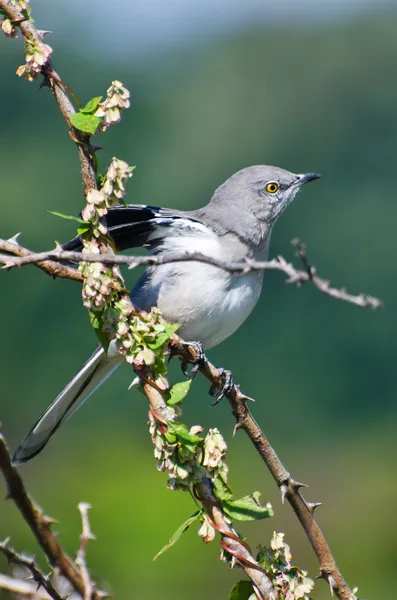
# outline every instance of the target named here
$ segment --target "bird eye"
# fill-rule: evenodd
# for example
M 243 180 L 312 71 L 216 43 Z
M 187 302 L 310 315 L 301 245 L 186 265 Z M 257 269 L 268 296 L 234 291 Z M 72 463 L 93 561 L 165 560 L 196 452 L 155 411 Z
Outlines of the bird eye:
M 275 182 L 269 182 L 266 186 L 266 190 L 268 193 L 275 194 L 279 189 L 279 185 Z

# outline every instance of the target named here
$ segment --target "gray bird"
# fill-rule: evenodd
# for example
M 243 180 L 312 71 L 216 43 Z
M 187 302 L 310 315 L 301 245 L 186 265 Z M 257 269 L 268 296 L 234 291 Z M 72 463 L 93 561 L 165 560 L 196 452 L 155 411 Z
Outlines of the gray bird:
M 295 174 L 273 166 L 253 166 L 238 171 L 217 189 L 206 206 L 195 211 L 181 211 L 142 205 L 120 205 L 110 210 L 107 216 L 108 228 L 118 251 L 143 246 L 151 253 L 161 255 L 171 251 L 198 252 L 221 260 L 238 262 L 247 257 L 256 260 L 267 260 L 271 233 L 275 223 L 292 201 L 303 184 L 319 178 L 317 173 Z M 262 289 L 263 271 L 255 271 L 242 275 L 234 275 L 211 265 L 195 262 L 167 264 L 146 270 L 131 292 L 131 299 L 134 304 L 147 311 L 157 305 L 166 321 L 180 324 L 179 333 L 183 339 L 200 342 L 204 349 L 210 349 L 232 335 L 246 319 L 257 303 Z M 14 465 L 26 462 L 40 452 L 54 433 L 124 360 L 112 342 L 107 353 L 99 346 L 82 368 L 40 417 L 17 449 L 13 458 Z M 80 250 L 82 245 L 79 237 L 64 245 L 66 250 Z

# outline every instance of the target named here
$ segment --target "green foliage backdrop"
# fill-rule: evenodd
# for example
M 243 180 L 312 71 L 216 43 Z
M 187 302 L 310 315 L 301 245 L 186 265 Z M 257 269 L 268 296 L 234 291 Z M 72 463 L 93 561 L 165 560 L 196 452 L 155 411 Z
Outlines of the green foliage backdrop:
M 215 41 L 200 50 L 152 56 L 139 64 L 131 62 L 108 62 L 82 59 L 76 42 L 73 53 L 52 39 L 55 66 L 83 102 L 104 92 L 112 79 L 120 79 L 132 93 L 132 107 L 121 124 L 101 137 L 103 167 L 114 154 L 137 166 L 126 201 L 190 209 L 206 203 L 215 187 L 238 168 L 258 163 L 276 164 L 297 172 L 320 171 L 325 177 L 306 189 L 277 225 L 272 242 L 271 254 L 293 258 L 289 240 L 298 235 L 307 242 L 309 255 L 321 274 L 355 292 L 366 291 L 384 299 L 386 309 L 374 314 L 331 299 L 308 287 L 301 290 L 286 286 L 281 275 L 267 272 L 264 293 L 253 315 L 235 336 L 210 353 L 213 362 L 231 369 L 245 393 L 256 398 L 254 413 L 293 476 L 310 484 L 308 498 L 325 502 L 317 515 L 346 578 L 364 598 L 391 597 L 395 586 L 396 415 L 396 348 L 397 332 L 395 267 L 397 100 L 397 15 L 389 14 L 346 23 L 340 22 L 298 30 L 254 30 Z M 78 547 L 79 521 L 76 506 L 80 499 L 92 503 L 92 527 L 99 540 L 89 547 L 89 562 L 101 585 L 108 583 L 118 598 L 174 598 L 223 597 L 239 575 L 217 561 L 218 545 L 204 546 L 190 530 L 173 549 L 153 564 L 151 560 L 182 520 L 193 512 L 190 497 L 165 490 L 165 476 L 156 472 L 146 422 L 146 403 L 136 391 L 126 391 L 133 372 L 124 366 L 56 436 L 47 450 L 21 471 L 31 492 L 48 513 L 62 521 L 58 528 L 69 552 Z M 18 79 L 14 71 L 23 61 L 20 41 L 1 40 L 0 155 L 1 199 L 0 235 L 6 238 L 22 230 L 21 244 L 40 251 L 73 235 L 73 225 L 49 215 L 47 209 L 76 215 L 83 205 L 77 154 L 49 92 Z M 14 449 L 22 435 L 89 355 L 96 342 L 80 300 L 80 286 L 68 281 L 53 281 L 32 267 L 0 274 L 1 375 L 0 414 L 4 432 Z M 275 508 L 274 519 L 241 527 L 252 544 L 269 542 L 273 528 L 285 532 L 296 562 L 315 576 L 317 564 L 288 506 L 282 506 L 275 486 L 243 434 L 232 438 L 233 421 L 226 403 L 212 409 L 205 382 L 197 378 L 185 406 L 186 421 L 219 427 L 228 441 L 231 486 L 240 496 L 258 487 Z M 15 548 L 36 552 L 35 544 L 13 505 L 4 501 L 0 507 L 0 539 L 10 535 Z M 318 582 L 314 597 L 320 600 L 330 597 L 324 582 Z

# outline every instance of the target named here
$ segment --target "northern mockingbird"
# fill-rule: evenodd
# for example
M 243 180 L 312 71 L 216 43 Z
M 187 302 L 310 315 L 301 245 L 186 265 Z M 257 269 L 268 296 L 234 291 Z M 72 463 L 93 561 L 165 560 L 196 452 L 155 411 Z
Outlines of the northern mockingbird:
M 118 250 L 144 246 L 150 253 L 165 254 L 170 251 L 197 252 L 226 261 L 240 261 L 247 257 L 257 260 L 267 260 L 271 234 L 274 224 L 293 200 L 302 185 L 320 177 L 317 173 L 295 174 L 277 167 L 265 166 L 253 166 L 238 171 L 219 187 L 205 207 L 192 211 L 181 211 L 142 205 L 120 205 L 110 210 L 106 217 L 108 229 Z M 131 302 L 146 311 L 157 305 L 166 321 L 180 324 L 179 333 L 183 339 L 201 342 L 204 349 L 212 348 L 233 334 L 251 313 L 259 298 L 262 286 L 263 272 L 253 271 L 243 275 L 232 274 L 210 265 L 196 262 L 166 264 L 146 270 L 131 292 Z M 26 462 L 40 452 L 57 429 L 101 384 L 123 361 L 113 341 L 106 352 L 99 346 L 82 368 L 41 416 L 26 436 L 16 451 L 13 460 L 14 464 Z M 81 239 L 76 238 L 63 246 L 69 250 L 82 249 Z

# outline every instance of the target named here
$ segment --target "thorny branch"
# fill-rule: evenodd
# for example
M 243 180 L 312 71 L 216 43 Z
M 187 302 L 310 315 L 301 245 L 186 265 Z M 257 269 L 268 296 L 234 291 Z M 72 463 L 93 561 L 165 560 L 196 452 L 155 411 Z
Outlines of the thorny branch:
M 22 480 L 16 468 L 12 466 L 10 456 L 3 436 L 0 434 L 0 467 L 8 487 L 8 498 L 13 500 L 33 533 L 51 565 L 58 568 L 63 576 L 70 582 L 83 598 L 86 598 L 85 593 L 85 583 L 82 574 L 72 560 L 65 552 L 59 542 L 56 535 L 51 531 L 51 525 L 54 521 L 43 513 L 41 509 L 35 504 L 28 494 L 25 488 Z M 93 590 L 90 600 L 99 600 L 102 596 Z
M 0 251 L 8 254 L 0 254 L 0 264 L 4 264 L 3 268 L 20 267 L 32 263 L 54 277 L 60 277 L 81 280 L 81 276 L 75 269 L 63 265 L 58 261 L 85 262 L 99 262 L 110 265 L 126 265 L 132 268 L 139 266 L 158 266 L 166 263 L 195 261 L 211 265 L 235 274 L 243 275 L 251 271 L 264 270 L 279 271 L 288 276 L 286 283 L 294 283 L 299 287 L 306 283 L 310 282 L 323 293 L 337 299 L 362 307 L 380 308 L 383 304 L 380 300 L 367 294 L 352 295 L 345 290 L 331 287 L 329 281 L 322 279 L 317 275 L 316 268 L 310 265 L 307 258 L 305 246 L 302 242 L 295 240 L 291 243 L 297 246 L 298 255 L 304 266 L 305 270 L 296 269 L 293 265 L 280 256 L 269 261 L 256 261 L 246 258 L 244 262 L 238 263 L 230 261 L 222 261 L 212 257 L 198 253 L 185 253 L 177 252 L 154 256 L 132 256 L 116 255 L 112 253 L 95 254 L 65 251 L 59 246 L 49 252 L 33 253 L 19 245 L 15 237 L 8 240 L 0 240 Z
M 58 567 L 60 571 L 79 593 L 84 598 L 86 592 L 84 579 L 76 566 L 70 558 L 64 551 L 51 530 L 51 520 L 33 502 L 28 495 L 17 471 L 11 464 L 11 460 L 3 437 L 0 435 L 0 466 L 8 486 L 8 496 L 13 499 L 46 555 L 51 565 Z M 89 137 L 73 127 L 70 118 L 75 110 L 65 90 L 65 86 L 56 72 L 49 57 L 41 71 L 44 78 L 43 83 L 50 88 L 67 125 L 71 139 L 76 142 L 85 193 L 89 190 L 96 187 L 95 159 L 89 144 Z M 33 24 L 17 7 L 6 0 L 0 0 L 0 10 L 14 25 L 18 26 L 23 35 L 25 42 L 31 42 L 42 43 L 44 33 L 39 31 Z M 43 264 L 39 262 L 37 266 L 53 276 L 65 277 L 67 271 L 67 278 L 82 281 L 81 275 L 73 269 L 49 261 Z M 22 256 L 30 251 L 22 248 L 13 248 L 13 253 Z M 101 597 L 94 589 L 90 598 L 95 600 Z
M 48 275 L 54 278 L 65 278 L 82 282 L 83 280 L 82 274 L 74 268 L 63 265 L 61 263 L 49 260 L 33 262 L 34 266 L 35 266 L 42 270 Z M 17 242 L 18 235 L 8 240 L 0 240 L 0 251 L 14 256 L 15 257 L 30 257 L 33 253 L 29 250 L 19 245 Z
M 277 484 L 282 496 L 282 500 L 287 499 L 301 524 L 309 540 L 318 559 L 320 568 L 319 577 L 328 581 L 331 591 L 340 600 L 358 600 L 342 577 L 331 551 L 321 530 L 314 517 L 314 511 L 318 503 L 307 502 L 300 493 L 300 488 L 307 486 L 294 480 L 284 466 L 252 415 L 246 404 L 247 400 L 252 400 L 241 392 L 238 385 L 233 384 L 230 390 L 225 392 L 236 421 L 235 431 L 243 429 L 262 458 Z M 179 355 L 185 363 L 197 364 L 197 348 L 182 341 L 178 336 L 174 335 L 171 341 L 171 351 L 173 355 Z M 198 369 L 211 383 L 216 390 L 224 385 L 222 371 L 218 369 L 204 357 L 200 360 Z
M 94 585 L 90 577 L 86 562 L 86 555 L 88 543 L 90 540 L 94 540 L 95 538 L 91 531 L 88 514 L 88 510 L 92 507 L 87 503 L 81 502 L 78 506 L 81 515 L 82 525 L 82 532 L 80 538 L 81 542 L 76 561 L 76 563 L 79 567 L 84 583 L 85 591 L 84 596 L 84 600 L 91 600 L 94 587 Z
M 276 593 L 271 582 L 248 551 L 243 543 L 237 541 L 239 538 L 226 522 L 219 507 L 212 503 L 215 497 L 212 491 L 204 481 L 197 490 L 218 528 L 222 530 L 224 537 L 228 532 L 229 548 L 233 554 L 233 547 L 237 545 L 235 554 L 236 558 L 252 581 L 259 598 L 266 600 L 276 600 Z M 85 191 L 97 189 L 93 156 L 90 150 L 89 139 L 73 128 L 70 121 L 70 117 L 75 111 L 65 92 L 58 75 L 54 71 L 49 60 L 43 73 L 46 83 L 52 90 L 63 115 L 68 125 L 71 136 L 77 143 Z M 18 505 L 18 494 L 12 496 L 13 486 L 9 483 L 18 483 L 18 487 L 24 492 L 22 496 L 23 504 L 29 503 L 30 511 L 23 513 L 26 520 L 27 516 L 32 524 L 32 514 L 34 510 L 43 517 L 40 512 L 32 504 L 24 490 L 22 482 L 10 462 L 4 459 L 8 454 L 3 442 L 3 462 L 5 467 L 3 471 L 9 486 L 10 494 Z M 29 21 L 24 21 L 22 14 L 4 0 L 0 0 L 0 8 L 12 21 L 17 22 L 26 40 L 32 38 L 41 42 L 42 36 Z M 91 595 L 87 594 L 87 582 L 84 576 L 84 564 L 86 539 L 83 530 L 82 546 L 80 550 L 80 565 L 83 569 L 82 573 L 72 571 L 72 580 L 78 574 L 78 579 L 76 588 L 81 592 L 85 600 L 97 598 L 94 589 Z M 161 412 L 162 408 L 166 406 L 162 395 L 151 385 L 146 383 L 146 392 L 151 405 Z M 66 276 L 66 270 L 56 271 L 54 265 L 44 259 L 37 266 L 54 276 Z M 110 252 L 111 248 L 102 242 L 101 253 L 106 255 L 106 251 Z M 35 534 L 41 544 L 47 541 L 40 538 L 37 531 L 32 527 Z M 66 564 L 70 567 L 75 566 L 67 556 Z M 84 531 L 85 513 L 82 509 L 83 527 Z M 46 532 L 50 534 L 49 523 L 46 523 Z M 19 253 L 20 258 L 28 258 L 23 256 L 23 250 Z M 2 447 L 0 437 L 0 457 Z M 5 248 L 1 248 L 5 251 L 11 251 Z M 10 241 L 15 244 L 15 239 Z M 128 295 L 125 301 L 129 301 Z
M 244 429 L 271 472 L 281 491 L 283 498 L 287 498 L 301 523 L 320 562 L 320 576 L 328 580 L 332 590 L 340 600 L 358 600 L 343 579 L 322 533 L 313 516 L 316 504 L 306 502 L 299 491 L 302 485 L 294 481 L 283 466 L 267 439 L 256 423 L 246 405 L 246 398 L 240 391 L 236 384 L 226 394 L 236 420 L 236 429 Z M 120 257 L 109 254 L 110 247 L 102 247 L 101 262 L 114 265 L 125 264 L 132 266 L 139 264 L 156 265 L 166 262 L 194 260 L 208 263 L 233 273 L 245 273 L 256 269 L 277 270 L 286 274 L 291 282 L 299 286 L 310 281 L 323 293 L 362 307 L 378 308 L 382 303 L 373 297 L 362 294 L 354 296 L 341 289 L 332 288 L 329 282 L 318 277 L 315 268 L 309 264 L 303 244 L 297 243 L 298 254 L 303 262 L 304 270 L 298 270 L 281 257 L 265 263 L 257 263 L 247 260 L 241 265 L 220 262 L 202 255 L 155 257 Z M 91 596 L 87 596 L 86 581 L 72 560 L 65 554 L 50 528 L 51 520 L 43 514 L 28 496 L 17 471 L 12 467 L 4 439 L 0 435 L 0 465 L 8 485 L 9 495 L 15 502 L 51 563 L 56 565 L 84 598 L 98 599 L 100 595 L 93 589 Z M 272 584 L 256 563 L 248 551 L 225 521 L 208 482 L 204 479 L 197 487 L 196 492 L 207 512 L 226 541 L 228 549 L 235 557 L 252 580 L 257 591 L 262 597 L 270 600 L 275 597 Z M 85 191 L 96 189 L 95 162 L 88 136 L 73 128 L 69 117 L 75 112 L 59 76 L 49 58 L 42 69 L 45 84 L 51 89 L 68 126 L 70 137 L 76 142 L 77 146 Z M 35 254 L 20 246 L 13 240 L 0 241 L 0 250 L 9 254 L 0 261 L 7 266 L 21 266 L 31 262 L 52 276 L 81 280 L 81 275 L 72 268 L 59 264 L 61 250 L 58 248 L 51 252 Z M 26 41 L 42 41 L 43 36 L 17 8 L 5 0 L 0 0 L 0 10 L 16 25 L 20 28 Z M 186 361 L 194 362 L 197 357 L 195 347 L 186 345 L 175 335 L 172 350 Z M 216 388 L 222 385 L 221 372 L 205 359 L 201 363 L 199 369 Z M 145 383 L 144 388 L 153 409 L 160 413 L 166 409 L 162 395 L 149 383 Z M 93 257 L 87 254 L 73 257 L 64 253 L 61 260 L 98 261 L 98 256 Z M 82 539 L 83 554 L 88 540 L 87 536 Z
M 41 71 L 44 78 L 44 85 L 47 85 L 51 90 L 68 127 L 70 138 L 76 142 L 85 192 L 92 188 L 96 188 L 95 163 L 94 158 L 89 142 L 89 136 L 74 128 L 70 120 L 70 116 L 76 112 L 70 100 L 66 91 L 66 87 L 62 82 L 60 77 L 54 69 L 51 59 L 49 57 Z M 0 11 L 12 22 L 18 26 L 26 42 L 36 42 L 41 43 L 45 33 L 38 30 L 33 24 L 31 20 L 25 18 L 23 14 L 17 7 L 6 0 L 0 0 Z
M 10 592 L 18 595 L 18 597 L 22 596 L 26 596 L 30 600 L 49 600 L 51 597 L 42 589 L 37 589 L 37 584 L 31 582 L 23 579 L 18 579 L 14 577 L 0 574 L 0 590 L 4 589 L 8 592 Z
M 8 562 L 25 567 L 30 573 L 35 583 L 36 591 L 42 587 L 53 600 L 65 600 L 54 587 L 49 577 L 43 574 L 32 558 L 21 554 L 19 554 L 8 545 L 8 540 L 4 540 L 0 545 L 0 551 L 6 558 Z
M 215 525 L 221 535 L 222 539 L 227 544 L 221 544 L 233 557 L 235 562 L 242 568 L 253 584 L 257 597 L 261 600 L 277 600 L 277 595 L 272 583 L 248 549 L 246 544 L 241 539 L 234 529 L 229 525 L 214 493 L 211 481 L 206 477 L 202 477 L 200 483 L 195 486 L 196 497 L 200 501 L 211 520 Z M 153 413 L 166 422 L 175 419 L 175 415 L 171 412 L 164 399 L 163 395 L 148 382 L 144 382 L 143 387 Z

